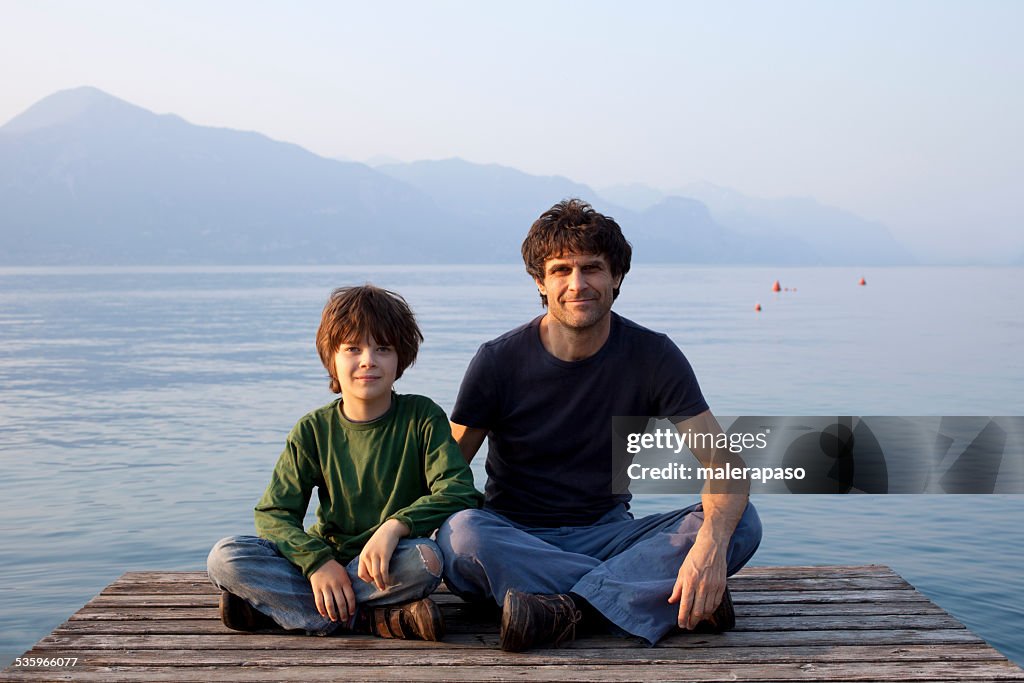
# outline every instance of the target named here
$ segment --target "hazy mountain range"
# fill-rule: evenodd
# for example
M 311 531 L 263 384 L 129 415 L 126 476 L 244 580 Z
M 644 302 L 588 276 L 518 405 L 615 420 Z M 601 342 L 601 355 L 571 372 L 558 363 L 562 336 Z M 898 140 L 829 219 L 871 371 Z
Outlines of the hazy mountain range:
M 0 265 L 59 264 L 436 263 L 515 261 L 528 226 L 546 208 L 565 197 L 580 196 L 617 220 L 633 245 L 637 262 L 875 265 L 913 263 L 913 257 L 880 225 L 809 199 L 761 200 L 709 185 L 696 185 L 671 193 L 634 185 L 596 190 L 561 176 L 533 176 L 505 166 L 475 164 L 457 159 L 369 165 L 322 157 L 293 144 L 275 141 L 257 133 L 193 125 L 172 114 L 158 115 L 90 87 L 55 92 L 0 128 Z

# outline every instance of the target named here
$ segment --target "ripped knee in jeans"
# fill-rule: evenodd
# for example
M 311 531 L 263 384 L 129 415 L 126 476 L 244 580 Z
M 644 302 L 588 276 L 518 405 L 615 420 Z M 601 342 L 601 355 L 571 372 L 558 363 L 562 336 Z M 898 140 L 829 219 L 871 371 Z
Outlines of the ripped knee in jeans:
M 424 544 L 420 544 L 417 548 L 425 567 L 429 573 L 436 577 L 441 576 L 441 570 L 440 561 L 436 553 L 432 548 Z

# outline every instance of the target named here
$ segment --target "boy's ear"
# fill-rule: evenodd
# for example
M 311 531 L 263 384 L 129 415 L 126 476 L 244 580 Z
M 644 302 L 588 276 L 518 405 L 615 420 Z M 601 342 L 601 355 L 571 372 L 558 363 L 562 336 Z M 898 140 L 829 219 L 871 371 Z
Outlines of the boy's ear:
M 544 285 L 542 280 L 535 278 L 535 283 L 537 286 L 540 294 L 546 296 L 547 294 L 546 289 Z

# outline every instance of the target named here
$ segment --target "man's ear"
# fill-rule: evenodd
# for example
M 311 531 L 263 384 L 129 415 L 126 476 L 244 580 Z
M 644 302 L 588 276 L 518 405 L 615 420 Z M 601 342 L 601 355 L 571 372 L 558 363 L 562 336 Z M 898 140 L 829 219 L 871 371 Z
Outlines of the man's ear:
M 535 282 L 541 295 L 546 296 L 547 294 L 543 281 L 535 278 Z

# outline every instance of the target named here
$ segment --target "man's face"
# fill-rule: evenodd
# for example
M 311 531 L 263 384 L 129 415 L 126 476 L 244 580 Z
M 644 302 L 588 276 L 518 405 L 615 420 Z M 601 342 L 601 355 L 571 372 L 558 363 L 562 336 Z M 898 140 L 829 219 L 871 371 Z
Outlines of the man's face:
M 559 322 L 567 327 L 582 330 L 595 325 L 608 315 L 613 301 L 613 291 L 621 282 L 621 277 L 613 277 L 606 257 L 602 255 L 569 254 L 545 260 L 543 280 L 536 280 L 540 293 L 547 296 L 549 313 Z

